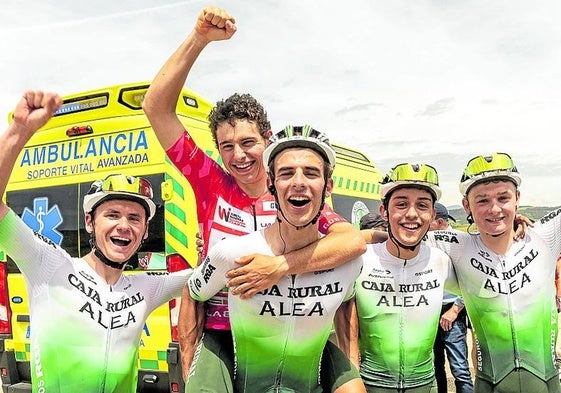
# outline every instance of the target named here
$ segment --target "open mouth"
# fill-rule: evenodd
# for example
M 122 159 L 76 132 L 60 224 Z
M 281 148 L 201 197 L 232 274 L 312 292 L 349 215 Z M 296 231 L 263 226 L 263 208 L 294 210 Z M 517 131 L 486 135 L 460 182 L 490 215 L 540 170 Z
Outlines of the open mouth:
M 124 247 L 129 245 L 131 242 L 131 240 L 129 239 L 124 238 L 120 237 L 111 237 L 110 239 L 112 243 L 120 247 Z
M 310 199 L 308 197 L 302 196 L 298 196 L 300 197 L 290 197 L 288 200 L 288 202 L 292 205 L 296 207 L 302 207 L 310 203 Z
M 231 165 L 239 171 L 244 171 L 250 168 L 253 164 L 253 162 L 252 161 L 241 164 L 237 164 Z

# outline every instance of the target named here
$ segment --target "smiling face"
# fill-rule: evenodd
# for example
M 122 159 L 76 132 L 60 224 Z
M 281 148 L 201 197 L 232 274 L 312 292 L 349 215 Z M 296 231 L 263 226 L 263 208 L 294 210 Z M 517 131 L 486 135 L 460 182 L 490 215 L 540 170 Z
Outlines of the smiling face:
M 262 161 L 262 157 L 266 142 L 259 132 L 257 125 L 246 120 L 235 120 L 234 127 L 227 121 L 220 123 L 216 131 L 216 139 L 220 155 L 225 166 L 228 171 L 235 179 L 238 185 L 251 197 L 256 197 L 262 194 L 266 189 L 266 181 L 267 175 Z
M 86 229 L 89 233 L 94 232 L 96 242 L 96 246 L 106 257 L 112 261 L 120 263 L 129 260 L 137 251 L 141 244 L 142 240 L 148 236 L 148 223 L 146 219 L 146 211 L 140 203 L 127 200 L 118 200 L 116 199 L 103 202 L 94 210 L 93 214 L 87 214 L 85 218 L 86 222 Z
M 496 237 L 502 235 L 511 236 L 513 229 L 516 212 L 519 199 L 519 192 L 512 181 L 504 180 L 488 181 L 477 184 L 470 189 L 466 199 L 465 197 L 462 203 L 467 214 L 471 214 L 475 223 L 480 231 L 482 238 L 489 237 Z
M 324 161 L 320 154 L 310 149 L 302 148 L 289 148 L 280 152 L 274 159 L 274 183 L 280 209 L 285 217 L 279 216 L 280 220 L 288 220 L 292 225 L 297 226 L 305 225 L 312 221 L 322 206 L 322 197 L 325 184 L 324 175 Z M 326 197 L 330 195 L 333 184 L 332 179 L 327 180 Z
M 399 188 L 392 192 L 386 208 L 382 204 L 381 209 L 382 215 L 387 214 L 389 226 L 389 229 L 393 235 L 402 245 L 410 247 L 417 245 L 422 239 L 427 232 L 435 216 L 433 197 L 429 191 L 421 188 Z M 387 241 L 388 249 L 392 251 L 389 247 L 398 248 L 393 242 Z

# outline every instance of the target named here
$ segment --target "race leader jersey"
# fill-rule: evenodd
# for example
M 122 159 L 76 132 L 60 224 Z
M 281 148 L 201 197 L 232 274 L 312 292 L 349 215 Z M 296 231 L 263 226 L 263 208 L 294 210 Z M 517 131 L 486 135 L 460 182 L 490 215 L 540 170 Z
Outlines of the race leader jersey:
M 555 377 L 558 372 L 554 366 L 556 336 L 557 332 L 557 314 L 555 302 L 554 273 L 557 258 L 561 252 L 561 208 L 545 216 L 528 229 L 524 239 L 514 242 L 506 254 L 497 255 L 483 244 L 479 236 L 457 231 L 437 231 L 429 233 L 429 241 L 444 250 L 451 257 L 468 314 L 477 338 L 477 376 L 496 384 L 515 368 L 523 368 L 545 381 Z
M 385 243 L 369 244 L 366 253 L 363 254 L 364 266 L 356 284 L 356 304 L 359 323 L 359 348 L 361 357 L 360 372 L 366 386 L 394 389 L 410 388 L 429 384 L 434 380 L 433 349 L 440 316 L 445 281 L 450 281 L 448 288 L 455 288 L 455 277 L 449 257 L 441 250 L 422 245 L 417 256 L 408 260 L 395 257 L 388 252 Z
M 0 222 L 0 247 L 18 264 L 27 285 L 29 300 L 31 335 L 31 375 L 33 392 L 71 393 L 82 392 L 116 393 L 135 392 L 137 387 L 137 362 L 139 342 L 145 321 L 151 311 L 172 298 L 179 296 L 192 270 L 188 269 L 174 273 L 142 273 L 131 275 L 122 275 L 114 285 L 108 285 L 82 258 L 72 258 L 62 249 L 42 236 L 37 235 L 18 218 L 12 210 Z
M 239 186 L 233 177 L 196 145 L 189 133 L 185 131 L 182 137 L 171 147 L 166 152 L 169 158 L 188 180 L 194 192 L 196 199 L 199 228 L 204 240 L 203 256 L 207 255 L 209 249 L 222 239 L 234 236 L 240 236 L 266 228 L 276 220 L 277 209 L 274 197 L 268 192 L 261 196 L 256 198 L 249 197 Z M 205 329 L 230 330 L 230 324 L 228 317 L 227 296 L 227 288 L 226 287 L 206 303 Z M 325 234 L 331 224 L 345 220 L 331 209 L 326 203 L 319 221 L 320 233 Z
M 322 392 L 319 383 L 319 370 L 322 353 L 332 328 L 333 317 L 340 304 L 352 296 L 354 284 L 362 265 L 362 256 L 334 269 L 287 276 L 270 288 L 246 300 L 230 295 L 229 300 L 231 321 L 235 352 L 235 392 Z M 225 285 L 225 273 L 235 266 L 234 259 L 248 253 L 273 254 L 266 241 L 262 231 L 235 239 L 226 239 L 211 249 L 209 255 L 195 271 L 188 282 L 191 294 L 196 300 L 205 301 Z

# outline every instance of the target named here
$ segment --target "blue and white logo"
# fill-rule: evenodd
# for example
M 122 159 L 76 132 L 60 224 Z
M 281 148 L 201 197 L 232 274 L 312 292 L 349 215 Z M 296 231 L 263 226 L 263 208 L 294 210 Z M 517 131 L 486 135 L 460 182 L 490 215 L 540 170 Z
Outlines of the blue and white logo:
M 30 228 L 51 240 L 58 245 L 62 244 L 63 235 L 56 229 L 63 221 L 63 219 L 59 207 L 55 204 L 52 208 L 48 209 L 48 198 L 44 197 L 39 198 L 34 198 L 33 205 L 34 212 L 26 207 L 23 212 L 22 219 Z

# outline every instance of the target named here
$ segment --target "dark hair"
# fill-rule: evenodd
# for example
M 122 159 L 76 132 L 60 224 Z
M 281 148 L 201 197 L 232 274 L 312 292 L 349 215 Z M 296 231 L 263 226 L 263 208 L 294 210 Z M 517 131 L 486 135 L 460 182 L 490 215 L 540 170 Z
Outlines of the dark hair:
M 210 129 L 217 148 L 218 148 L 216 136 L 217 129 L 220 124 L 227 121 L 230 125 L 234 126 L 237 120 L 246 120 L 256 124 L 262 137 L 267 140 L 268 136 L 267 134 L 271 127 L 267 114 L 262 105 L 254 97 L 249 94 L 241 94 L 235 93 L 227 98 L 217 102 L 208 115 L 208 119 L 210 123 Z

